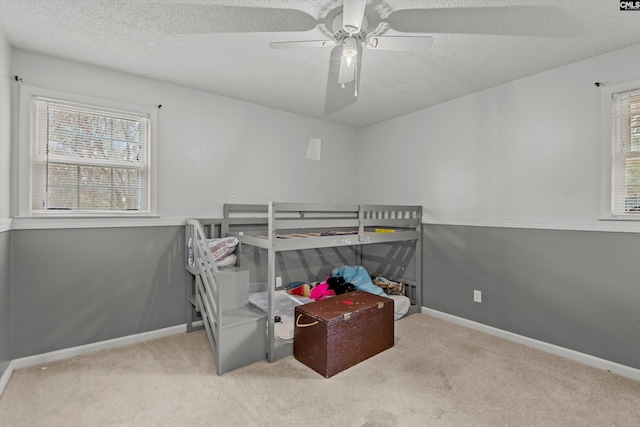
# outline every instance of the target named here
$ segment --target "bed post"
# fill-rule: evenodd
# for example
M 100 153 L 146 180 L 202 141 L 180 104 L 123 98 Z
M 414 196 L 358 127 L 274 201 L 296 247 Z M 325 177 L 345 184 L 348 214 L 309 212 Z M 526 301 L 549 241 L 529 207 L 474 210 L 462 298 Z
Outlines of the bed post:
M 423 236 L 422 227 L 422 206 L 420 206 L 417 213 L 418 217 L 418 223 L 416 227 L 418 234 L 418 239 L 416 243 L 415 259 L 416 267 L 415 266 L 416 273 L 416 277 L 415 279 L 417 284 L 416 289 L 416 303 L 418 307 L 418 312 L 421 312 L 422 304 L 423 304 L 422 297 L 423 286 L 422 263 L 422 234 Z
M 269 362 L 277 361 L 275 351 L 275 343 L 274 312 L 273 307 L 276 279 L 276 270 L 275 272 L 276 257 L 275 250 L 276 226 L 275 222 L 276 218 L 276 206 L 274 202 L 269 202 L 268 207 L 268 232 L 269 248 L 267 257 L 268 303 L 267 335 L 268 349 L 268 358 Z

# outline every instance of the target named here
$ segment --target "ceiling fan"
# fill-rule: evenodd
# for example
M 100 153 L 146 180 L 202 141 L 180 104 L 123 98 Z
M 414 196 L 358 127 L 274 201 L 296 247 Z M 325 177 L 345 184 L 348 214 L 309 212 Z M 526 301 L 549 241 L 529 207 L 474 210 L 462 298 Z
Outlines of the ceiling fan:
M 393 6 L 394 0 L 344 0 L 328 12 L 313 16 L 301 10 L 279 7 L 252 5 L 224 5 L 230 0 L 168 1 L 152 2 L 143 21 L 136 19 L 132 24 L 148 30 L 182 34 L 294 32 L 306 32 L 318 28 L 328 36 L 322 40 L 275 41 L 268 44 L 273 49 L 300 48 L 331 48 L 329 72 L 326 89 L 325 113 L 333 113 L 347 107 L 357 101 L 361 60 L 364 50 L 385 50 L 424 53 L 431 47 L 434 39 L 424 34 L 470 34 L 483 35 L 572 37 L 581 30 L 572 23 L 572 17 L 552 5 L 535 5 L 536 0 L 529 0 L 523 4 L 517 4 L 444 7 L 426 7 L 417 9 L 398 9 Z M 394 30 L 394 35 L 385 35 L 388 29 Z M 171 16 L 170 26 L 167 26 L 166 16 Z
M 338 10 L 327 27 L 332 34 L 332 39 L 326 40 L 315 40 L 272 42 L 268 45 L 273 49 L 327 47 L 333 47 L 332 57 L 339 57 L 339 64 L 337 82 L 344 90 L 347 83 L 353 82 L 353 96 L 358 97 L 358 77 L 359 63 L 362 57 L 363 47 L 373 50 L 383 50 L 427 52 L 433 43 L 433 37 L 416 35 L 406 36 L 383 36 L 374 31 L 367 33 L 369 21 L 365 13 L 367 0 L 343 0 L 342 10 Z

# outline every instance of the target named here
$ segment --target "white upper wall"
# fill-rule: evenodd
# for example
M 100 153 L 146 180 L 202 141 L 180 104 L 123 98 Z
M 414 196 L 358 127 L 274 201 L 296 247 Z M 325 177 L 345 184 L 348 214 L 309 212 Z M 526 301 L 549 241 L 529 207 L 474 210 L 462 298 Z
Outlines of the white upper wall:
M 356 131 L 350 128 L 190 89 L 19 50 L 10 50 L 4 36 L 0 44 L 2 79 L 0 94 L 11 92 L 11 76 L 19 75 L 25 84 L 142 105 L 163 105 L 159 112 L 158 189 L 158 214 L 168 218 L 220 216 L 223 202 L 258 203 L 269 201 L 390 203 L 423 205 L 426 221 L 507 225 L 599 225 L 600 201 L 600 90 L 593 83 L 615 84 L 640 78 L 640 44 L 490 89 Z M 0 149 L 4 155 L 9 149 L 9 110 L 0 103 Z M 322 138 L 322 161 L 305 159 L 308 137 Z M 7 179 L 0 179 L 0 219 L 8 216 Z M 7 178 L 8 154 L 0 157 L 0 178 Z M 5 105 L 8 96 L 0 97 Z
M 11 107 L 10 102 L 11 96 L 11 75 L 10 70 L 11 50 L 8 41 L 0 27 L 0 231 L 7 227 L 3 224 L 10 216 L 10 160 L 11 156 L 10 145 L 11 137 L 10 133 L 11 113 Z
M 357 199 L 357 156 L 356 129 L 186 88 L 20 50 L 12 50 L 12 75 L 18 75 L 26 85 L 97 97 L 146 106 L 160 105 L 158 129 L 158 214 L 164 218 L 205 217 L 221 217 L 223 203 L 262 203 L 272 201 L 347 203 Z M 305 159 L 309 137 L 322 138 L 321 161 Z
M 358 192 L 361 203 L 406 203 L 423 205 L 425 221 L 446 223 L 509 224 L 561 225 L 604 226 L 597 219 L 600 214 L 600 90 L 594 83 L 614 84 L 640 78 L 640 45 L 636 45 L 496 87 L 410 114 L 361 129 L 358 134 L 360 167 Z

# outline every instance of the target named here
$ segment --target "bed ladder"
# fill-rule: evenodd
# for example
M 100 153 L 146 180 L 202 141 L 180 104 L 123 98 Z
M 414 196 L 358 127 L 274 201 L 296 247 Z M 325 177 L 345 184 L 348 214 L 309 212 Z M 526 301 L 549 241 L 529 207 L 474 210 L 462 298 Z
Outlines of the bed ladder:
M 229 269 L 218 269 L 207 246 L 207 236 L 198 220 L 186 220 L 186 236 L 188 259 L 186 267 L 195 282 L 194 298 L 192 302 L 196 311 L 200 313 L 215 361 L 217 375 L 266 359 L 266 313 L 249 303 L 250 280 L 248 271 Z

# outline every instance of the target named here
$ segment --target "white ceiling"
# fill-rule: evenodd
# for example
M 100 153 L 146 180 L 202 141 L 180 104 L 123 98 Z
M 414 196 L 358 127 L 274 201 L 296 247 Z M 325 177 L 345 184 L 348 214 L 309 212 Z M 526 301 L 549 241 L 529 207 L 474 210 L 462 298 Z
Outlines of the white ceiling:
M 263 105 L 328 120 L 358 128 L 427 107 L 487 88 L 640 42 L 640 11 L 619 11 L 619 0 L 368 0 L 366 13 L 373 25 L 386 18 L 390 27 L 384 35 L 398 35 L 402 31 L 433 36 L 434 42 L 428 53 L 363 50 L 358 101 L 338 111 L 325 114 L 331 48 L 271 50 L 267 44 L 271 41 L 308 40 L 328 40 L 326 23 L 343 0 L 243 0 L 0 0 L 0 24 L 14 47 L 173 83 Z

